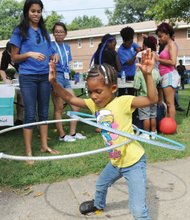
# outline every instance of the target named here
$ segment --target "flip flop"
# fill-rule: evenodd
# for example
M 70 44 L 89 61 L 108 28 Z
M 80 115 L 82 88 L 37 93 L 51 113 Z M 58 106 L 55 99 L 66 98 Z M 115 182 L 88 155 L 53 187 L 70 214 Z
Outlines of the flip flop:
M 47 153 L 55 155 L 60 154 L 60 152 L 56 150 L 52 149 L 48 147 L 48 148 L 44 150 L 45 149 L 41 149 L 42 154 L 43 153 Z
M 34 160 L 26 160 L 27 165 L 33 165 L 34 164 Z M 32 156 L 32 154 L 30 153 L 25 156 Z

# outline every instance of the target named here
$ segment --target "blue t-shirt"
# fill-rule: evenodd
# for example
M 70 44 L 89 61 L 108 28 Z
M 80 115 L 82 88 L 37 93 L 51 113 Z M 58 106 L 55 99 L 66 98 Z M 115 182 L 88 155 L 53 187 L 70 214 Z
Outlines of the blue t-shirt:
M 26 53 L 30 51 L 37 52 L 44 54 L 47 58 L 43 61 L 39 61 L 31 57 L 19 63 L 19 71 L 18 69 L 19 74 L 48 74 L 49 72 L 49 66 L 50 56 L 55 53 L 51 45 L 51 40 L 49 44 L 46 39 L 42 35 L 41 31 L 38 27 L 38 30 L 35 30 L 31 27 L 29 27 L 27 39 L 23 39 L 23 37 L 20 33 L 19 27 L 14 30 L 10 40 L 10 43 L 14 45 L 18 48 L 20 49 L 20 54 L 22 54 Z
M 52 46 L 54 50 L 57 53 L 55 54 L 59 54 L 60 58 L 58 63 L 56 65 L 56 71 L 59 72 L 64 72 L 62 73 L 66 72 L 68 73 L 70 72 L 69 67 L 69 63 L 72 59 L 70 47 L 68 44 L 62 43 L 57 43 L 54 41 L 52 41 Z
M 121 72 L 124 71 L 125 71 L 126 78 L 128 76 L 134 76 L 135 74 L 136 67 L 135 62 L 131 65 L 127 65 L 126 62 L 132 59 L 136 54 L 137 48 L 141 47 L 136 43 L 134 41 L 131 46 L 132 47 L 127 48 L 123 46 L 123 44 L 119 47 L 118 51 L 118 55 L 120 62 L 122 66 L 122 68 Z

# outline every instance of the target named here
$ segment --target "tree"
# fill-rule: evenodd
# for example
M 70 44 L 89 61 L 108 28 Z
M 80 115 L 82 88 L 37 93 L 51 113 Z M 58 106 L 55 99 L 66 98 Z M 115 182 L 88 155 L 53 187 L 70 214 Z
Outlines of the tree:
M 108 10 L 105 12 L 108 18 L 109 24 L 110 25 L 119 24 L 123 24 L 130 23 L 139 22 L 152 19 L 152 16 L 149 15 L 149 17 L 144 14 L 146 13 L 144 13 L 147 7 L 147 4 L 149 0 L 127 0 L 129 1 L 123 0 L 114 0 L 115 4 L 115 10 L 112 12 Z
M 13 30 L 20 21 L 20 18 L 22 13 L 23 5 L 23 0 L 22 2 L 18 2 L 14 0 L 2 0 L 0 3 L 0 40 L 7 39 L 9 39 L 11 35 Z
M 93 16 L 89 17 L 85 15 L 82 17 L 80 16 L 75 18 L 71 23 L 71 24 L 68 25 L 68 29 L 71 30 L 78 30 L 82 29 L 93 28 L 103 26 L 102 21 L 98 18 L 95 16 Z
M 148 8 L 147 8 L 146 12 L 145 12 L 147 16 L 153 16 L 156 21 L 163 21 L 167 19 L 168 19 L 173 23 L 175 23 L 177 21 L 186 21 L 188 24 L 190 21 L 190 1 L 188 0 L 149 0 Z
M 52 33 L 52 28 L 55 23 L 56 22 L 60 21 L 64 18 L 63 17 L 62 15 L 58 15 L 55 11 L 52 11 L 51 15 L 47 16 L 45 20 L 46 26 L 47 29 L 49 33 Z

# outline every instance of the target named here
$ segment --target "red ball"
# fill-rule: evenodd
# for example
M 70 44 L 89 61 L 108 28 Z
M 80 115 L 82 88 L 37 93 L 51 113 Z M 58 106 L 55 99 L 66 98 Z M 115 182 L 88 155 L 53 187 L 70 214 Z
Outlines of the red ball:
M 177 126 L 176 122 L 173 118 L 167 117 L 164 118 L 160 121 L 159 126 L 160 132 L 164 133 L 165 134 L 174 134 L 176 132 Z

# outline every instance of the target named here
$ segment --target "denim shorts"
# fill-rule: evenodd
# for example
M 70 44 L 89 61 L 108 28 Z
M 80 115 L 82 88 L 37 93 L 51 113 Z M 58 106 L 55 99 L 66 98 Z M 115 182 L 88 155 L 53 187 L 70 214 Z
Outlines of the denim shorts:
M 63 88 L 67 89 L 71 89 L 71 85 L 69 79 L 67 79 L 64 77 L 64 73 L 62 72 L 57 72 L 56 79 L 57 83 L 63 87 Z

